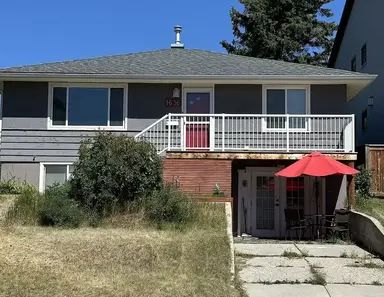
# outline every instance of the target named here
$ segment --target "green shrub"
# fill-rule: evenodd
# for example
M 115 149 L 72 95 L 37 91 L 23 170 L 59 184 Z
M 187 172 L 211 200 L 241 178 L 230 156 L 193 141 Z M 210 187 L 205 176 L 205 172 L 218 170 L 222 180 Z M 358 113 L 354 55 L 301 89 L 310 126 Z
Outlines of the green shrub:
M 172 185 L 167 185 L 156 191 L 151 195 L 144 199 L 144 209 L 148 219 L 160 226 L 163 224 L 168 223 L 175 224 L 181 226 L 193 220 L 196 216 L 197 209 L 195 204 L 189 197 Z
M 356 193 L 358 198 L 367 199 L 372 198 L 371 189 L 371 181 L 372 176 L 371 172 L 363 167 L 359 167 L 360 172 L 356 175 L 355 183 Z
M 3 181 L 5 180 L 0 181 L 0 194 L 21 194 L 24 190 L 28 190 L 28 189 L 32 190 L 33 188 L 33 186 L 29 184 L 24 181 L 19 181 L 13 178 L 8 180 Z
M 75 166 L 71 181 L 71 196 L 87 208 L 102 214 L 113 212 L 113 208 L 142 197 L 149 195 L 155 190 L 159 188 L 162 182 L 162 163 L 153 146 L 144 142 L 137 142 L 133 138 L 121 135 L 117 136 L 107 133 L 99 133 L 95 138 L 82 142 L 79 152 L 79 159 Z
M 8 212 L 5 220 L 9 223 L 15 223 L 23 225 L 34 225 L 38 223 L 39 219 L 38 213 L 42 203 L 44 196 L 38 193 L 38 191 L 32 187 L 28 188 L 27 186 L 15 200 L 13 205 Z
M 50 226 L 67 227 L 74 228 L 79 227 L 85 218 L 84 213 L 75 201 L 69 198 L 69 185 L 67 184 L 60 185 L 56 184 L 46 190 L 45 195 L 38 212 L 39 220 L 40 225 L 45 226 Z

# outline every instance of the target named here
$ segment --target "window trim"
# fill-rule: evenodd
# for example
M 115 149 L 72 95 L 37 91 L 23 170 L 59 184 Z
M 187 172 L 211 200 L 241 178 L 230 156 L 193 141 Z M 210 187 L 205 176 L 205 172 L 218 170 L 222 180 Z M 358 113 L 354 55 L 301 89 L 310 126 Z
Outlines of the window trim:
M 40 162 L 39 175 L 39 192 L 42 193 L 45 191 L 45 166 L 51 166 L 49 165 L 60 166 L 66 166 L 66 170 L 67 180 L 69 179 L 70 175 L 69 171 L 69 167 L 75 163 L 71 162 Z
M 49 83 L 48 100 L 48 109 L 47 126 L 48 130 L 97 130 L 116 131 L 127 130 L 128 116 L 128 84 L 96 83 Z M 108 97 L 108 125 L 106 126 L 72 125 L 68 125 L 68 99 L 69 93 L 67 88 L 66 113 L 66 125 L 53 125 L 53 89 L 56 87 L 69 88 L 73 87 L 74 88 L 78 87 L 79 88 L 109 88 Z M 124 90 L 123 101 L 123 126 L 110 126 L 110 88 L 121 88 Z
M 263 85 L 262 92 L 262 111 L 263 115 L 280 116 L 284 116 L 288 115 L 287 110 L 287 90 L 305 90 L 306 94 L 306 106 L 305 115 L 310 115 L 311 107 L 311 85 Z M 267 114 L 267 90 L 285 90 L 285 113 L 276 115 L 277 114 Z M 266 118 L 262 122 L 262 131 L 267 131 L 284 132 L 288 131 L 286 127 L 282 128 L 268 128 Z M 291 132 L 310 132 L 310 118 L 305 123 L 305 128 L 287 128 Z

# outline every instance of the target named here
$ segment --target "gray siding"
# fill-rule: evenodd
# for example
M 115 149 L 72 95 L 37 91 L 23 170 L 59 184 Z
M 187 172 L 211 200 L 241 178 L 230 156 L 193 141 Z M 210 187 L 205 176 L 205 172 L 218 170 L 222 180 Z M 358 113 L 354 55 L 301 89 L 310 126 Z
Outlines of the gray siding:
M 35 185 L 38 181 L 38 162 L 72 162 L 76 161 L 79 147 L 81 140 L 94 136 L 96 131 L 47 130 L 48 98 L 48 83 L 34 82 L 4 82 L 3 109 L 3 124 L 0 159 L 3 164 L 1 172 L 3 178 L 17 177 L 22 179 L 26 178 Z M 172 92 L 175 87 L 181 88 L 181 84 L 130 84 L 128 90 L 128 130 L 113 132 L 133 136 L 167 113 L 181 113 L 181 107 L 167 108 L 164 101 L 172 96 Z M 222 85 L 215 85 L 215 113 L 247 113 L 262 114 L 262 85 Z M 341 113 L 341 106 L 346 97 L 345 86 L 316 85 L 311 87 L 312 93 L 311 109 L 313 114 Z M 227 127 L 228 134 L 231 129 Z
M 171 98 L 173 94 L 173 89 L 177 87 L 181 90 L 181 84 L 152 84 L 136 83 L 134 84 L 129 84 L 128 107 L 128 118 L 137 119 L 157 119 L 162 117 L 166 114 L 171 113 L 181 113 L 181 107 L 166 107 L 165 102 L 166 98 Z
M 346 28 L 345 32 L 335 64 L 335 68 L 345 69 L 350 70 L 352 57 L 356 56 L 357 71 L 365 73 L 378 74 L 378 78 L 357 96 L 347 103 L 345 103 L 344 110 L 345 113 L 355 113 L 356 117 L 356 138 L 358 146 L 371 143 L 384 144 L 384 134 L 377 131 L 377 127 L 382 127 L 384 124 L 384 60 L 383 56 L 384 46 L 384 41 L 382 29 L 384 25 L 383 13 L 384 9 L 384 0 L 355 0 L 348 24 Z M 367 65 L 361 65 L 361 47 L 366 43 L 367 45 Z M 362 113 L 365 109 L 368 113 L 368 129 L 362 130 Z M 374 106 L 368 106 L 368 97 L 374 96 Z
M 346 101 L 346 85 L 311 85 L 311 114 L 344 114 L 344 108 Z
M 37 163 L 18 163 L 14 164 L 4 163 L 1 166 L 1 179 L 3 180 L 16 179 L 20 180 L 24 180 L 30 184 L 38 188 L 39 184 L 39 164 Z
M 262 85 L 215 85 L 215 113 L 231 113 L 248 114 L 252 113 L 257 114 L 262 114 Z

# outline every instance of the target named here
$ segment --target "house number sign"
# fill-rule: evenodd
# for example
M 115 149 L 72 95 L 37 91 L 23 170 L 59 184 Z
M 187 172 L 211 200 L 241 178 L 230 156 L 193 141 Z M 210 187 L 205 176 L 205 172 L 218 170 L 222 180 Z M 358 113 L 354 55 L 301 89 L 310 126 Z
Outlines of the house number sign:
M 166 108 L 167 107 L 181 107 L 181 99 L 179 98 L 167 98 L 165 101 Z

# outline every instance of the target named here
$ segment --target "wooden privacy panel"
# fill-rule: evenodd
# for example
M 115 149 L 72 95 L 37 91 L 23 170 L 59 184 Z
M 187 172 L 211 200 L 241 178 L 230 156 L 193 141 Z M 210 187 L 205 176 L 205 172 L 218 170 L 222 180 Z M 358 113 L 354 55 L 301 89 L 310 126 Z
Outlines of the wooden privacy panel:
M 384 145 L 382 146 L 377 146 L 373 147 L 369 146 L 366 146 L 366 152 L 365 150 L 366 158 L 366 168 L 371 171 L 372 175 L 372 191 L 374 195 L 384 197 Z
M 186 192 L 204 196 L 211 196 L 217 183 L 226 196 L 231 196 L 232 174 L 232 160 L 197 159 L 165 159 L 163 165 L 164 168 L 163 175 L 166 182 L 177 184 L 182 190 Z

